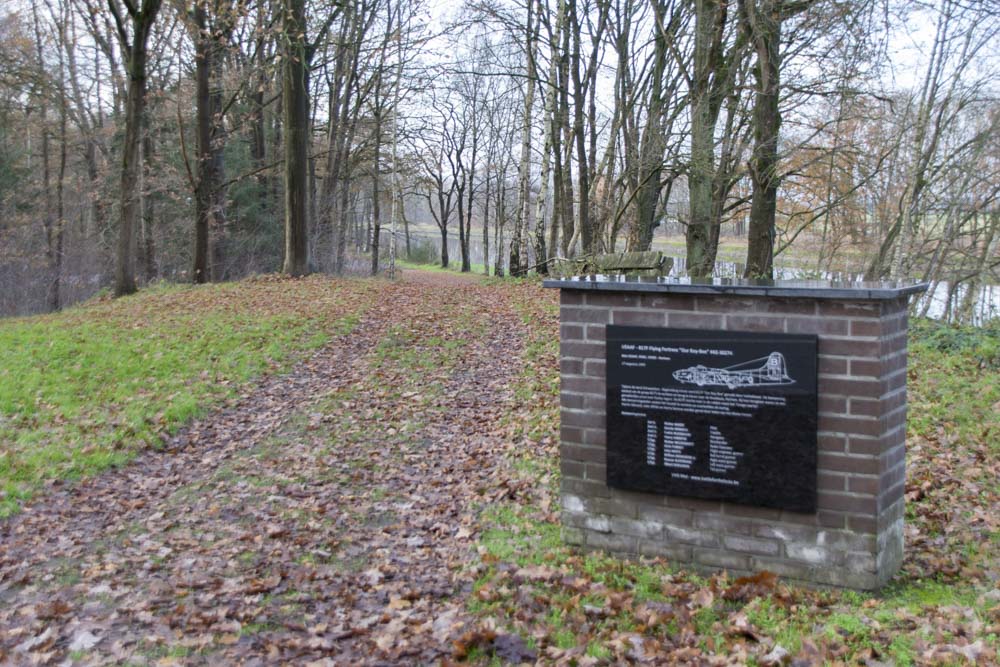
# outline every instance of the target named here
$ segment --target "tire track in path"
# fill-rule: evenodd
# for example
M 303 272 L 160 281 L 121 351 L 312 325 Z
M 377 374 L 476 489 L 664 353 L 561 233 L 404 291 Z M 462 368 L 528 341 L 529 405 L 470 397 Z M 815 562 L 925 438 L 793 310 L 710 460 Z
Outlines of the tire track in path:
M 408 272 L 403 283 L 387 284 L 351 334 L 338 338 L 285 376 L 266 379 L 235 405 L 190 425 L 162 450 L 145 452 L 127 467 L 49 494 L 0 526 L 0 664 L 191 664 L 432 664 L 448 654 L 465 621 L 462 593 L 472 587 L 463 568 L 473 556 L 479 509 L 506 494 L 511 473 L 504 456 L 510 446 L 502 428 L 526 334 L 503 292 L 459 276 Z

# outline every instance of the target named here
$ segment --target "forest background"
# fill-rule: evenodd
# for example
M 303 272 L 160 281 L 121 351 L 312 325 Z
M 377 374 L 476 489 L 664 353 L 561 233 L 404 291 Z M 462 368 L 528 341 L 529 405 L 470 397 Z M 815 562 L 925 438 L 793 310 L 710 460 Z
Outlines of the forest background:
M 263 272 L 379 273 L 398 258 L 499 275 L 546 271 L 552 258 L 654 248 L 678 255 L 673 272 L 691 275 L 783 276 L 918 279 L 932 283 L 931 295 L 917 310 L 953 320 L 980 322 L 996 315 L 1000 235 L 1000 106 L 998 102 L 1000 5 L 996 1 L 798 0 L 478 0 L 447 7 L 414 0 L 46 0 L 32 3 L 13 1 L 0 12 L 0 316 L 57 310 L 106 289 L 122 295 L 155 281 L 223 281 Z

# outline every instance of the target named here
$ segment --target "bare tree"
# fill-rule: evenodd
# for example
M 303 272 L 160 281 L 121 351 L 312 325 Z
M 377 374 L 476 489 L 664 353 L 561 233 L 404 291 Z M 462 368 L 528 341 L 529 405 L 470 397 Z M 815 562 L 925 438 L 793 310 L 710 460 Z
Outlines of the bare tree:
M 509 268 L 512 276 L 519 276 L 525 273 L 528 267 L 527 249 L 527 226 L 530 208 L 530 185 L 532 130 L 532 116 L 534 109 L 535 91 L 537 74 L 536 61 L 536 47 L 538 35 L 538 23 L 535 17 L 535 3 L 530 0 L 526 3 L 525 38 L 525 90 L 521 126 L 520 157 L 518 172 L 518 197 L 510 248 Z
M 194 184 L 195 204 L 195 236 L 192 281 L 203 284 L 214 277 L 221 278 L 221 264 L 218 251 L 214 268 L 210 259 L 210 231 L 221 229 L 225 204 L 223 151 L 224 147 L 222 69 L 222 61 L 224 45 L 232 30 L 234 8 L 228 0 L 195 0 L 190 10 L 190 28 L 195 45 L 197 154 L 197 171 Z
M 779 139 L 781 116 L 779 105 L 780 94 L 782 22 L 796 13 L 804 11 L 817 0 L 740 0 L 740 20 L 756 55 L 755 71 L 756 87 L 753 113 L 754 145 L 749 170 L 753 188 L 749 222 L 749 239 L 745 272 L 746 277 L 772 278 L 775 237 L 775 219 L 777 210 Z
M 448 236 L 448 227 L 461 195 L 459 191 L 459 181 L 463 176 L 459 160 L 466 141 L 466 127 L 459 121 L 453 92 L 447 90 L 444 96 L 432 98 L 429 102 L 436 115 L 434 127 L 428 127 L 421 133 L 425 138 L 423 146 L 416 147 L 417 158 L 421 164 L 423 185 L 422 193 L 434 221 L 440 232 L 441 252 L 440 266 L 447 268 L 449 263 Z M 425 141 L 429 137 L 433 137 L 433 141 Z
M 128 0 L 108 0 L 108 6 L 113 16 L 128 78 L 125 106 L 125 137 L 122 152 L 121 173 L 121 214 L 116 259 L 114 292 L 117 297 L 133 293 L 137 290 L 135 274 L 136 254 L 136 230 L 141 209 L 138 186 L 141 175 L 140 152 L 141 133 L 146 105 L 147 79 L 147 43 L 162 0 L 142 0 L 139 6 Z
M 937 8 L 936 32 L 918 98 L 909 100 L 906 109 L 912 121 L 907 133 L 905 161 L 906 167 L 905 186 L 897 204 L 897 213 L 868 268 L 868 277 L 890 276 L 900 277 L 909 271 L 907 258 L 913 249 L 912 242 L 918 235 L 920 222 L 929 203 L 925 195 L 933 190 L 936 180 L 947 172 L 942 168 L 957 153 L 944 151 L 943 139 L 951 124 L 957 121 L 963 110 L 979 96 L 988 79 L 982 75 L 972 76 L 978 55 L 995 43 L 1000 31 L 997 12 L 986 3 L 965 4 L 954 0 L 942 0 Z

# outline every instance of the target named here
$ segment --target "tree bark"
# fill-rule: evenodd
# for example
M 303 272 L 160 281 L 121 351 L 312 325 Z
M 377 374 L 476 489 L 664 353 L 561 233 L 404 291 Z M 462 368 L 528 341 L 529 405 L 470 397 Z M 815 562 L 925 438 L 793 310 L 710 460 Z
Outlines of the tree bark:
M 489 167 L 487 167 L 485 179 L 484 213 L 483 214 L 483 251 L 484 275 L 489 276 L 490 270 L 489 220 L 491 179 Z
M 142 227 L 142 233 L 143 246 L 142 250 L 143 268 L 147 284 L 156 279 L 158 272 L 157 266 L 155 235 L 155 210 L 156 198 L 151 189 L 152 177 L 150 163 L 155 151 L 155 144 L 152 132 L 148 119 L 149 114 L 146 114 L 146 123 L 144 130 L 142 147 L 143 163 Z
M 503 277 L 505 273 L 503 252 L 504 242 L 504 227 L 506 215 L 506 185 L 501 173 L 498 177 L 497 189 L 496 214 L 494 233 L 494 239 L 497 250 L 496 255 L 494 271 L 494 275 L 498 277 Z
M 558 55 L 558 87 L 559 91 L 558 122 L 553 137 L 554 141 L 553 152 L 556 159 L 554 176 L 555 180 L 555 187 L 562 191 L 558 193 L 559 211 L 562 237 L 561 246 L 563 257 L 569 257 L 574 253 L 573 242 L 575 217 L 574 212 L 574 191 L 572 169 L 572 131 L 569 124 L 569 60 L 571 37 L 571 29 L 566 14 L 567 3 L 560 0 L 557 18 L 557 31 L 561 44 Z
M 714 135 L 716 119 L 712 112 L 710 89 L 713 66 L 714 44 L 720 30 L 717 25 L 720 11 L 718 0 L 695 0 L 695 37 L 691 99 L 691 155 L 688 179 L 690 213 L 686 237 L 687 265 L 689 274 L 695 277 L 711 275 L 714 267 L 714 251 L 711 245 L 712 229 L 712 184 L 714 173 Z
M 540 259 L 553 259 L 558 253 L 560 192 L 559 175 L 554 172 L 553 164 L 559 165 L 559 131 L 556 112 L 558 93 L 557 81 L 558 77 L 558 61 L 557 54 L 553 53 L 550 59 L 544 106 L 544 146 L 542 156 L 540 193 L 536 206 L 536 226 L 544 217 L 544 208 L 548 206 L 548 195 L 550 178 L 553 182 L 552 195 L 553 199 L 550 217 L 547 244 L 535 241 L 546 255 Z M 559 18 L 562 14 L 562 2 L 557 11 L 557 23 L 555 35 L 550 33 L 550 40 L 555 43 L 554 37 L 558 36 L 560 22 Z M 539 21 L 543 19 L 543 6 L 539 1 Z M 542 272 L 547 273 L 548 265 L 543 263 Z
M 379 167 L 382 136 L 382 120 L 380 112 L 375 118 L 375 135 L 372 182 L 372 214 L 373 228 L 371 242 L 372 253 L 371 260 L 371 274 L 374 276 L 378 274 L 379 266 L 380 235 L 381 229 L 381 210 L 380 171 Z M 376 96 L 380 94 L 381 82 L 381 75 L 379 75 L 379 82 L 376 89 Z
M 285 252 L 283 272 L 291 276 L 302 276 L 309 273 L 308 256 L 308 190 L 309 110 L 308 60 L 306 36 L 305 0 L 284 0 L 282 37 L 285 43 L 282 79 L 284 122 L 285 238 Z
M 66 223 L 65 216 L 65 181 L 67 162 L 67 103 L 65 81 L 62 64 L 62 50 L 60 50 L 60 87 L 59 100 L 60 104 L 59 121 L 59 131 L 60 145 L 58 169 L 56 184 L 56 203 L 54 236 L 52 240 L 51 259 L 51 283 L 49 293 L 49 311 L 59 311 L 62 306 L 61 283 L 64 254 L 64 244 Z M 60 26 L 60 31 L 64 30 L 64 26 Z
M 664 101 L 663 96 L 663 79 L 666 67 L 667 47 L 666 21 L 664 15 L 664 8 L 658 1 L 652 3 L 658 27 L 654 41 L 653 67 L 651 79 L 647 117 L 638 157 L 638 168 L 636 176 L 636 223 L 628 240 L 627 249 L 637 251 L 646 251 L 650 249 L 659 205 L 665 143 L 663 132 Z
M 570 56 L 570 72 L 572 80 L 574 114 L 573 131 L 576 146 L 578 191 L 579 200 L 577 214 L 577 227 L 582 244 L 583 254 L 595 253 L 594 232 L 591 222 L 590 187 L 587 150 L 587 134 L 585 133 L 584 112 L 586 97 L 583 78 L 581 56 L 581 32 L 580 19 L 577 12 L 576 0 L 567 0 L 568 19 L 572 27 L 572 50 Z
M 778 141 L 781 122 L 779 107 L 779 93 L 781 21 L 781 0 L 741 0 L 741 9 L 755 47 L 757 58 L 755 73 L 757 87 L 753 114 L 754 146 L 750 164 L 750 174 L 752 182 L 752 197 L 748 231 L 748 247 L 744 277 L 772 279 L 777 201 L 777 191 L 780 179 L 777 173 L 778 157 Z
M 441 238 L 441 268 L 448 268 L 449 264 L 449 254 L 448 243 L 447 226 L 443 224 L 440 228 Z
M 526 47 L 526 79 L 521 134 L 521 149 L 518 173 L 518 200 L 511 240 L 509 265 L 510 275 L 516 277 L 524 274 L 527 270 L 528 258 L 522 254 L 530 208 L 530 160 L 532 137 L 532 117 L 536 85 L 535 46 L 537 31 L 534 15 L 534 3 L 530 0 L 527 4 L 527 15 L 525 31 Z
M 122 202 L 116 257 L 114 289 L 115 296 L 122 296 L 134 293 L 137 289 L 135 273 L 136 263 L 136 231 L 141 205 L 138 186 L 140 181 L 140 141 L 146 104 L 147 60 L 147 45 L 150 32 L 160 7 L 160 0 L 144 0 L 138 10 L 131 2 L 126 6 L 132 25 L 132 35 L 130 43 L 124 24 L 124 18 L 115 0 L 109 0 L 109 6 L 115 18 L 120 40 L 125 48 L 125 68 L 128 75 L 127 93 L 125 103 L 125 136 L 123 144 L 120 183 Z
M 195 193 L 195 231 L 192 276 L 192 281 L 197 284 L 209 282 L 211 278 L 209 231 L 212 224 L 212 173 L 213 162 L 211 156 L 212 115 L 210 85 L 212 66 L 212 47 L 205 4 L 200 0 L 195 0 L 193 11 L 195 40 L 196 117 L 197 155 Z
M 466 99 L 467 109 L 471 115 L 467 124 L 467 131 L 471 133 L 471 149 L 467 167 L 462 160 L 462 179 L 466 193 L 459 192 L 459 225 L 462 232 L 462 255 L 461 272 L 471 272 L 471 247 L 472 225 L 475 191 L 475 183 L 480 135 L 478 110 L 480 103 L 478 85 L 472 89 L 471 99 Z M 462 200 L 463 193 L 466 198 L 464 204 Z
M 552 135 L 551 118 L 555 92 L 550 83 L 545 93 L 543 108 L 543 144 L 539 191 L 535 204 L 535 227 L 534 248 L 537 273 L 544 275 L 548 273 L 548 268 L 549 250 L 555 246 L 554 240 L 547 244 L 546 237 L 546 215 L 551 167 Z M 538 3 L 538 12 L 542 11 L 541 2 Z M 555 230 L 554 223 L 550 229 Z
M 57 222 L 52 206 L 49 128 L 47 124 L 48 106 L 47 92 L 42 90 L 38 98 L 41 136 L 42 193 L 43 207 L 42 224 L 45 235 L 46 245 L 45 251 L 49 274 L 47 278 L 46 299 L 49 309 L 53 311 L 59 308 L 53 305 L 53 288 L 54 284 L 53 271 L 56 262 L 55 249 L 55 226 Z M 44 56 L 45 47 L 37 7 L 32 4 L 32 12 L 38 73 L 44 84 L 46 66 Z M 31 142 L 29 133 L 28 145 L 29 155 Z M 28 167 L 31 164 L 29 156 Z

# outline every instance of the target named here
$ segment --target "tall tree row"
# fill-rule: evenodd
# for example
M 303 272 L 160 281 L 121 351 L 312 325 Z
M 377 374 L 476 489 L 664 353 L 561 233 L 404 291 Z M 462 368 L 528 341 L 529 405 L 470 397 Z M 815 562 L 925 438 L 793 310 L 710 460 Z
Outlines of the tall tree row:
M 555 260 L 622 250 L 679 249 L 678 270 L 699 278 L 716 274 L 723 240 L 746 245 L 738 269 L 745 277 L 771 277 L 789 248 L 815 257 L 816 271 L 861 270 L 870 277 L 916 277 L 947 286 L 956 317 L 971 311 L 978 286 L 997 280 L 997 67 L 998 13 L 990 3 L 803 0 L 473 0 L 447 9 L 409 0 L 145 0 L 49 0 L 6 9 L 0 20 L 0 238 L 0 282 L 9 287 L 0 298 L 0 313 L 56 309 L 106 286 L 122 296 L 155 279 L 204 282 L 275 270 L 298 276 L 314 271 L 379 274 L 400 253 L 494 274 L 547 272 Z M 904 40 L 917 43 L 919 71 L 889 67 Z M 907 35 L 900 26 L 932 26 Z

